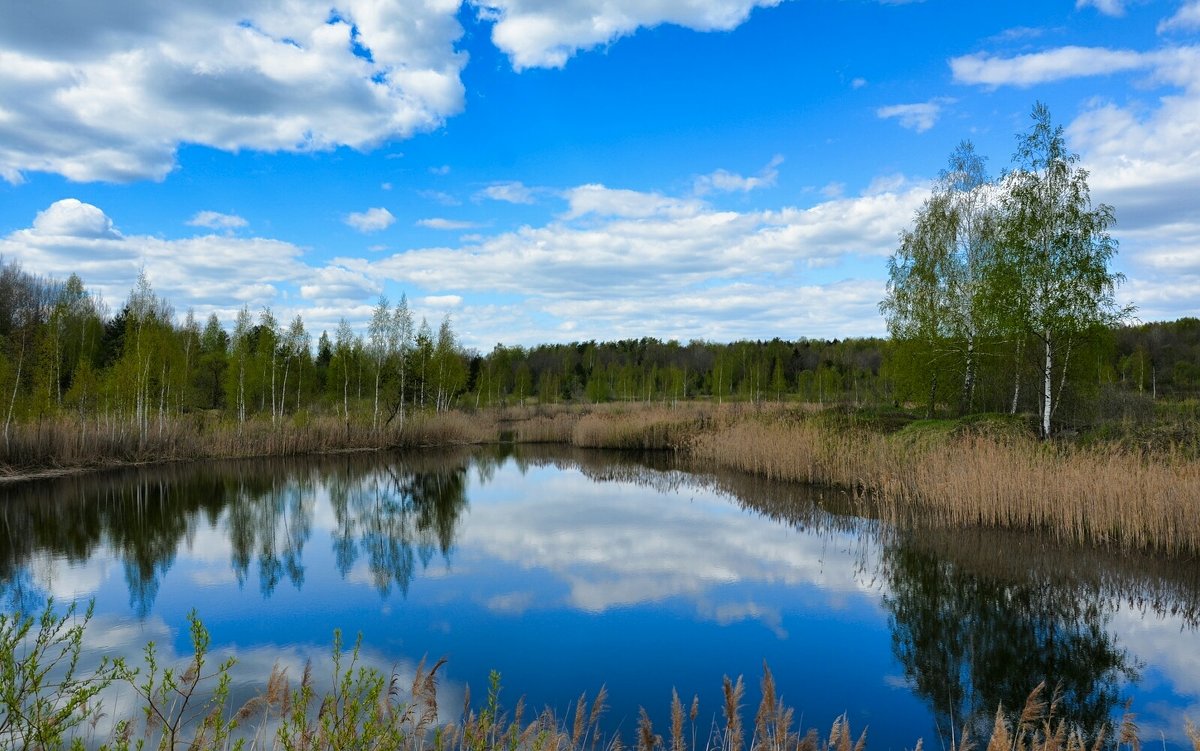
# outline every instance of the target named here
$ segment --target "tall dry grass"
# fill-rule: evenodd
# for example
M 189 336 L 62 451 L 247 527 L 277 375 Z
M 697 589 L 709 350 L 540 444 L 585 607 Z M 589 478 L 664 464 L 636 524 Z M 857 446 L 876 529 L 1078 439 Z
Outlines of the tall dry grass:
M 1061 540 L 1118 545 L 1177 553 L 1200 551 L 1200 463 L 1168 455 L 1144 456 L 1110 447 L 1080 448 L 1017 438 L 1000 438 L 969 434 L 921 444 L 861 429 L 832 430 L 812 420 L 788 420 L 777 417 L 736 420 L 695 436 L 687 450 L 693 459 L 784 480 L 841 486 L 861 492 L 888 519 L 905 523 L 929 523 L 948 526 L 974 525 L 1046 531 Z
M 490 443 L 497 439 L 497 425 L 494 416 L 484 413 L 469 415 L 459 412 L 414 414 L 404 422 L 376 429 L 366 424 L 329 417 L 309 418 L 303 415 L 274 424 L 268 419 L 255 419 L 242 424 L 220 420 L 201 414 L 168 419 L 142 430 L 126 421 L 64 417 L 13 426 L 7 445 L 0 445 L 0 475 L 21 475 L 32 472 L 199 459 L 292 456 L 320 453 Z
M 559 443 L 588 448 L 671 450 L 707 468 L 727 468 L 777 480 L 835 486 L 852 490 L 887 520 L 907 523 L 1042 530 L 1062 540 L 1179 553 L 1200 553 L 1200 462 L 1183 452 L 1144 452 L 1113 444 L 1090 446 L 1048 443 L 1005 431 L 932 432 L 917 439 L 828 417 L 802 406 L 690 403 L 674 405 L 523 406 L 497 410 L 411 415 L 406 422 L 381 429 L 328 417 L 306 419 L 303 415 L 274 424 L 265 419 L 240 425 L 202 414 L 171 419 L 141 432 L 127 423 L 64 418 L 16 426 L 0 459 L 0 476 L 49 469 L 192 459 L 298 455 L 324 452 L 491 443 L 506 438 L 521 443 Z

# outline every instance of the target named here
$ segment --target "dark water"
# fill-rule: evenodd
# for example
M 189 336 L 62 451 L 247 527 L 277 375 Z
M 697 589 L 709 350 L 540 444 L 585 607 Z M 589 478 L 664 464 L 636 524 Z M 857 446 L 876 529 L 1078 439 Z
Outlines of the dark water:
M 699 733 L 719 714 L 721 677 L 746 675 L 748 712 L 753 714 L 764 660 L 802 723 L 824 731 L 845 711 L 855 732 L 869 725 L 869 749 L 935 748 L 966 725 L 989 730 L 998 703 L 1018 707 L 1036 683 L 1062 684 L 1064 712 L 1087 731 L 1117 713 L 1131 696 L 1145 741 L 1184 747 L 1184 717 L 1200 722 L 1200 563 L 1060 546 L 1024 535 L 886 528 L 840 493 L 675 468 L 668 458 L 522 448 L 468 453 L 195 464 L 83 476 L 0 487 L 0 583 L 5 611 L 34 611 L 51 595 L 59 602 L 95 598 L 96 615 L 87 636 L 92 661 L 101 654 L 137 656 L 150 639 L 169 660 L 188 654 L 187 615 L 194 608 L 212 633 L 215 652 L 236 654 L 243 692 L 278 664 L 297 677 L 310 659 L 319 678 L 329 665 L 333 631 L 362 635 L 364 660 L 408 676 L 422 656 L 449 658 L 440 683 L 443 716 L 454 716 L 468 683 L 480 701 L 491 669 L 502 673 L 504 702 L 565 710 L 578 695 L 606 685 L 611 699 L 605 727 L 631 741 L 639 705 L 647 708 L 663 733 L 673 687 L 685 699 L 700 695 Z M 110 718 L 129 710 L 127 694 L 108 696 Z

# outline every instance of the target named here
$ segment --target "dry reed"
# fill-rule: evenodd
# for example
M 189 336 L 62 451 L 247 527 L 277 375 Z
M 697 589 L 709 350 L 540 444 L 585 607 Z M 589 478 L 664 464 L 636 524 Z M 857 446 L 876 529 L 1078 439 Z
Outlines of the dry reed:
M 407 421 L 382 428 L 328 417 L 308 419 L 302 416 L 272 424 L 270 420 L 258 419 L 241 424 L 225 422 L 199 415 L 168 419 L 142 430 L 126 422 L 63 417 L 13 427 L 7 449 L 0 452 L 0 476 L 19 476 L 35 472 L 200 459 L 293 456 L 322 453 L 490 443 L 496 440 L 498 433 L 494 416 L 485 414 L 470 415 L 453 412 L 412 415 Z
M 383 429 L 329 417 L 306 419 L 303 415 L 274 424 L 264 419 L 235 425 L 202 413 L 166 420 L 143 431 L 120 421 L 57 419 L 15 426 L 6 451 L 0 457 L 0 476 L 50 469 L 209 458 L 298 455 L 324 452 L 490 443 L 504 436 L 521 443 L 553 442 L 591 448 L 671 450 L 709 468 L 727 468 L 776 480 L 842 487 L 871 502 L 886 519 L 900 523 L 1043 530 L 1061 540 L 1178 553 L 1200 552 L 1200 461 L 1172 452 L 1143 453 L 1111 445 L 1088 447 L 1042 442 L 1026 437 L 983 430 L 940 433 L 927 440 L 913 440 L 854 425 L 834 424 L 803 406 L 689 403 L 674 406 L 625 404 L 527 407 L 417 415 Z
M 869 496 L 882 515 L 896 522 L 953 526 L 981 526 L 1044 530 L 1061 540 L 1186 553 L 1200 551 L 1200 463 L 1169 456 L 1141 456 L 1111 448 L 1080 448 L 1019 439 L 974 435 L 952 436 L 923 447 L 864 429 L 832 430 L 809 420 L 741 419 L 697 435 L 687 449 L 691 457 L 707 465 L 724 466 L 774 479 L 844 487 Z

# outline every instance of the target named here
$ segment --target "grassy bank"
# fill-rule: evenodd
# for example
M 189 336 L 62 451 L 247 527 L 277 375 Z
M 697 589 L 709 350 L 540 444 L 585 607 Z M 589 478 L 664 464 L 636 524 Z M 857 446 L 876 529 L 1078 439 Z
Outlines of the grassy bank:
M 235 657 L 218 662 L 210 651 L 210 634 L 194 614 L 190 619 L 192 654 L 179 665 L 162 665 L 153 642 L 146 646 L 140 666 L 133 667 L 122 658 L 106 659 L 91 672 L 78 668 L 88 637 L 89 613 L 80 615 L 72 608 L 58 615 L 50 605 L 39 617 L 0 615 L 0 739 L 6 748 L 51 749 L 91 747 L 108 750 L 185 748 L 200 751 L 231 749 L 457 751 L 651 751 L 865 751 L 868 731 L 853 733 L 845 714 L 833 720 L 829 734 L 797 726 L 796 710 L 781 701 L 771 671 L 764 664 L 759 703 L 751 723 L 743 707 L 745 680 L 724 678 L 719 709 L 701 708 L 697 697 L 685 704 L 673 690 L 669 705 L 669 728 L 661 735 L 643 707 L 631 738 L 605 727 L 606 693 L 603 686 L 589 703 L 585 693 L 561 715 L 548 708 L 528 716 L 521 699 L 509 715 L 501 703 L 500 675 L 493 672 L 483 701 L 472 703 L 469 687 L 461 709 L 439 705 L 438 673 L 444 662 L 417 665 L 410 680 L 368 664 L 357 645 L 346 651 L 336 633 L 329 676 L 316 676 L 310 661 L 298 678 L 277 664 L 249 699 L 233 699 Z M 980 718 L 941 742 L 953 751 L 1053 751 L 1139 750 L 1138 727 L 1128 709 L 1119 721 L 1096 728 L 1078 728 L 1063 713 L 1058 693 L 1039 684 L 1016 713 L 999 707 L 992 721 Z M 1195 751 L 1200 751 L 1200 732 L 1185 718 L 1185 732 Z M 922 749 L 924 740 L 915 738 L 913 749 Z
M 275 423 L 260 418 L 240 424 L 216 419 L 204 414 L 155 422 L 144 430 L 125 422 L 63 418 L 13 426 L 7 444 L 0 453 L 0 476 L 18 476 L 54 470 L 109 467 L 143 463 L 204 459 L 302 455 L 340 451 L 358 451 L 488 443 L 497 439 L 496 413 L 473 413 L 453 412 L 412 414 L 405 422 L 379 428 L 329 417 L 311 418 L 302 415 Z
M 796 405 L 715 404 L 690 401 L 673 406 L 633 404 L 538 407 L 421 414 L 380 429 L 330 418 L 227 423 L 199 415 L 156 424 L 141 432 L 126 424 L 61 420 L 14 426 L 1 466 L 8 475 L 51 469 L 210 458 L 301 455 L 322 452 L 478 444 L 507 440 L 523 443 L 562 443 L 580 447 L 670 451 L 700 467 L 723 467 L 776 479 L 849 488 L 880 517 L 907 524 L 1037 529 L 1063 540 L 1177 553 L 1200 553 L 1200 468 L 1192 421 L 1184 414 L 1176 425 L 1161 421 L 1158 429 L 1140 428 L 1053 442 L 1038 441 L 1023 420 L 1006 416 L 976 416 L 960 420 L 917 420 L 902 411 L 869 412 Z

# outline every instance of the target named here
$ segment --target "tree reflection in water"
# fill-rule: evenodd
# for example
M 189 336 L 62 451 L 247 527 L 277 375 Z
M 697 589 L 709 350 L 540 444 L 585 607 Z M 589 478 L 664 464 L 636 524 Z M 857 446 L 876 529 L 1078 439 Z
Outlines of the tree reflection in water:
M 231 549 L 231 568 L 240 586 L 246 584 L 254 567 L 262 595 L 268 598 L 283 581 L 299 589 L 304 583 L 303 549 L 311 536 L 317 494 L 324 488 L 329 492 L 337 525 L 333 535 L 338 568 L 345 577 L 361 556 L 377 589 L 384 597 L 395 588 L 406 594 L 418 562 L 424 568 L 436 554 L 449 557 L 458 523 L 467 506 L 468 454 L 449 458 L 444 453 L 433 457 L 349 456 L 325 460 L 217 462 L 120 471 L 9 486 L 0 498 L 0 579 L 8 609 L 30 612 L 42 606 L 46 594 L 35 585 L 30 566 L 55 558 L 81 565 L 104 548 L 121 562 L 133 612 L 144 618 L 152 609 L 162 578 L 171 569 L 181 545 L 190 544 L 204 527 L 226 535 Z
M 973 738 L 988 737 L 998 705 L 1019 711 L 1032 687 L 1043 681 L 1063 694 L 1059 714 L 1093 738 L 1120 703 L 1123 684 L 1137 679 L 1137 669 L 1127 651 L 1120 646 L 1109 628 L 1115 604 L 1099 593 L 1046 586 L 1046 582 L 1004 580 L 964 567 L 912 542 L 915 536 L 902 534 L 885 549 L 883 565 L 887 586 L 883 601 L 889 612 L 894 650 L 913 689 L 927 701 L 944 736 L 959 735 L 968 727 Z

